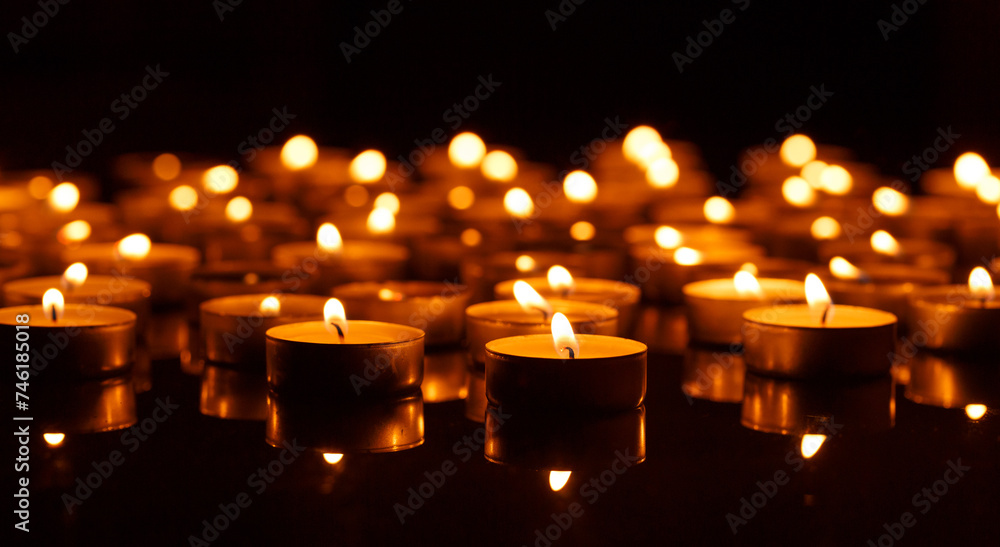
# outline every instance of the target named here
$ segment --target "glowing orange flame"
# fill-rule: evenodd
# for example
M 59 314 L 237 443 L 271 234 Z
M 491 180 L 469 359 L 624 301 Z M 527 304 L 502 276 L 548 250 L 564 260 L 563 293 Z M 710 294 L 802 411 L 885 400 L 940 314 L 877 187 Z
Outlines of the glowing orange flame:
M 324 324 L 328 332 L 336 337 L 338 341 L 343 342 L 348 332 L 349 327 L 344 307 L 341 301 L 336 298 L 329 298 L 324 305 Z
M 65 304 L 63 295 L 58 289 L 50 288 L 43 295 L 42 302 L 42 306 L 45 316 L 53 322 L 57 322 L 63 317 Z
M 576 358 L 580 356 L 580 348 L 578 340 L 576 338 L 571 325 L 567 317 L 562 313 L 558 312 L 553 315 L 551 325 L 551 329 L 555 351 L 561 358 Z

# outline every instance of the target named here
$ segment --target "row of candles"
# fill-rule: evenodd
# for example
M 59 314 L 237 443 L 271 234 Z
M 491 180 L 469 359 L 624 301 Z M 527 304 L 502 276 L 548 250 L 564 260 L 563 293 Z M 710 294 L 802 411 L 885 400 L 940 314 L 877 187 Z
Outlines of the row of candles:
M 423 184 L 410 180 L 406 160 L 395 165 L 374 149 L 350 157 L 298 136 L 259 157 L 250 176 L 223 165 L 186 164 L 174 154 L 123 157 L 116 167 L 120 176 L 139 186 L 118 196 L 125 222 L 170 243 L 155 243 L 143 232 L 122 237 L 111 205 L 80 201 L 88 185 L 54 184 L 42 174 L 5 188 L 4 246 L 16 256 L 0 270 L 5 303 L 0 323 L 11 330 L 25 314 L 40 336 L 75 329 L 70 346 L 53 358 L 55 370 L 81 377 L 108 376 L 129 369 L 150 319 L 196 294 L 201 356 L 209 365 L 266 374 L 271 406 L 410 399 L 420 387 L 435 400 L 424 374 L 468 354 L 471 381 L 452 392 L 465 394 L 470 417 L 489 420 L 488 408 L 524 408 L 539 418 L 554 410 L 641 413 L 646 384 L 646 344 L 635 340 L 641 298 L 660 307 L 682 304 L 693 343 L 739 346 L 748 369 L 765 375 L 807 379 L 887 374 L 900 330 L 925 333 L 924 348 L 993 358 L 1000 313 L 987 263 L 970 271 L 965 285 L 947 284 L 979 249 L 990 258 L 998 247 L 1000 207 L 999 181 L 981 156 L 964 153 L 949 174 L 932 169 L 924 179 L 929 196 L 909 197 L 900 184 L 883 185 L 866 166 L 851 163 L 847 155 L 797 134 L 783 142 L 778 160 L 745 162 L 739 175 L 753 179 L 744 199 L 704 198 L 710 184 L 689 144 L 666 141 L 643 125 L 596 160 L 592 172 L 569 172 L 560 185 L 547 184 L 551 170 L 516 159 L 516 151 L 489 148 L 473 133 L 458 134 L 444 154 L 430 154 L 420 165 Z M 437 282 L 390 282 L 423 273 L 429 277 L 456 270 L 468 288 Z M 394 450 L 423 442 L 423 420 L 411 425 L 406 441 L 362 450 Z M 61 276 L 20 279 L 30 267 L 50 271 L 58 264 L 69 265 Z M 290 429 L 277 418 L 268 420 L 268 440 L 276 445 Z M 312 241 L 298 241 L 308 224 L 299 213 L 320 224 Z M 342 452 L 344 445 L 317 440 L 316 450 Z M 391 188 L 371 201 L 369 187 Z M 656 347 L 662 331 L 643 340 Z M 516 249 L 515 241 L 541 250 Z

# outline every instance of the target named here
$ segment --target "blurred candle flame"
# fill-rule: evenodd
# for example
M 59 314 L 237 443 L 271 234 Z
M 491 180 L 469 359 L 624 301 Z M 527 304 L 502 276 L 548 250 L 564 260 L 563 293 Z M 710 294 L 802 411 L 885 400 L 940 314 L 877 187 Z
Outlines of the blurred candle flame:
M 349 326 L 346 317 L 346 313 L 342 302 L 336 298 L 329 298 L 324 305 L 324 326 L 329 333 L 336 336 L 338 341 L 343 343 L 348 331 Z
M 572 292 L 575 287 L 575 281 L 569 271 L 564 267 L 560 265 L 556 265 L 549 268 L 547 272 L 547 280 L 551 289 L 558 292 L 565 294 Z
M 475 192 L 469 187 L 460 185 L 453 188 L 447 193 L 447 201 L 450 206 L 457 210 L 464 210 L 469 208 L 475 203 Z
M 383 192 L 377 196 L 373 203 L 373 207 L 386 209 L 390 211 L 395 215 L 399 214 L 401 204 L 399 198 L 394 193 L 388 192 Z
M 853 179 L 850 173 L 842 166 L 832 164 L 825 167 L 820 173 L 820 183 L 823 190 L 830 194 L 837 195 L 845 195 L 850 192 L 853 186 Z
M 387 208 L 377 207 L 372 210 L 367 219 L 366 224 L 368 231 L 373 234 L 383 235 L 393 232 L 396 226 L 395 215 Z
M 199 198 L 197 192 L 193 187 L 186 185 L 181 185 L 174 188 L 169 194 L 168 199 L 170 206 L 177 211 L 188 211 L 192 209 L 198 204 Z
M 536 261 L 529 255 L 519 255 L 515 260 L 515 268 L 520 272 L 525 273 L 533 271 L 536 267 Z
M 989 272 L 983 267 L 976 267 L 970 273 L 968 281 L 969 290 L 973 297 L 985 301 L 989 301 L 995 299 L 995 289 Z
M 835 239 L 841 235 L 841 226 L 836 220 L 828 216 L 822 216 L 814 220 L 810 227 L 810 232 L 813 238 L 817 240 L 826 240 Z
M 401 293 L 388 288 L 380 288 L 377 294 L 379 299 L 383 301 L 402 301 L 405 296 Z
M 42 302 L 42 306 L 45 316 L 53 322 L 57 322 L 63 317 L 64 311 L 64 298 L 62 294 L 58 289 L 50 288 L 43 295 Z
M 954 164 L 953 171 L 956 182 L 959 186 L 967 190 L 972 190 L 976 188 L 981 180 L 990 174 L 990 167 L 983 157 L 976 153 L 972 152 L 967 152 L 960 155 L 956 160 Z
M 551 325 L 551 329 L 555 351 L 560 357 L 574 359 L 580 356 L 580 347 L 568 318 L 562 312 L 558 312 L 553 315 Z
M 651 127 L 645 125 L 641 125 L 634 128 L 628 132 L 623 140 L 622 147 L 624 157 L 633 163 L 639 164 L 641 160 L 640 155 L 644 150 L 650 150 L 646 147 L 651 143 L 662 142 L 662 137 L 656 130 Z
M 573 239 L 577 241 L 588 241 L 594 238 L 596 234 L 596 228 L 590 222 L 584 221 L 576 221 L 570 228 L 570 234 Z
M 659 247 L 665 249 L 675 249 L 683 243 L 683 236 L 680 231 L 670 226 L 663 225 L 658 227 L 654 233 L 654 240 Z
M 61 433 L 44 433 L 43 436 L 44 441 L 50 446 L 55 447 L 60 445 L 64 442 L 65 438 L 65 434 Z
M 88 276 L 88 269 L 86 265 L 80 262 L 76 262 L 67 267 L 62 276 L 61 282 L 64 287 L 70 291 L 74 290 L 84 284 Z
M 872 199 L 872 203 L 877 210 L 882 213 L 891 216 L 900 216 L 907 212 L 910 204 L 908 196 L 892 188 L 886 187 L 880 187 L 873 192 Z
M 734 276 L 733 281 L 736 292 L 742 297 L 746 297 L 751 296 L 758 299 L 762 299 L 764 295 L 759 282 L 753 274 L 747 271 L 738 271 Z
M 790 204 L 797 207 L 808 207 L 813 205 L 816 201 L 816 193 L 812 186 L 803 178 L 798 176 L 790 176 L 782 183 L 782 194 L 785 200 Z
M 703 209 L 704 216 L 709 222 L 717 224 L 727 224 L 733 221 L 735 217 L 735 209 L 731 203 L 723 197 L 718 196 L 714 196 L 707 199 L 704 204 Z
M 210 194 L 217 195 L 230 193 L 237 187 L 239 179 L 238 174 L 234 168 L 228 165 L 218 165 L 207 170 L 203 173 L 202 180 L 203 187 L 206 192 Z
M 990 205 L 1000 204 L 1000 179 L 992 175 L 988 175 L 981 179 L 976 188 L 976 194 L 978 199 L 985 204 Z
M 61 227 L 57 234 L 57 238 L 59 242 L 65 245 L 82 242 L 88 239 L 91 234 L 91 226 L 87 221 L 81 220 L 76 220 L 68 223 Z
M 182 164 L 180 160 L 175 154 L 169 153 L 161 153 L 153 161 L 151 165 L 152 170 L 155 176 L 161 180 L 166 181 L 175 179 L 181 173 Z
M 264 298 L 259 305 L 259 309 L 262 315 L 266 317 L 273 317 L 279 315 L 281 307 L 280 301 L 274 296 L 269 296 Z
M 292 171 L 296 171 L 306 169 L 315 165 L 318 159 L 318 148 L 313 139 L 305 135 L 296 135 L 289 139 L 283 146 L 280 153 L 280 159 L 285 168 Z
M 549 474 L 549 484 L 552 491 L 560 491 L 568 482 L 571 475 L 571 471 L 560 471 L 552 470 Z
M 563 190 L 568 200 L 574 203 L 583 204 L 590 203 L 596 198 L 598 191 L 596 182 L 590 174 L 581 170 L 576 170 L 567 174 L 563 182 Z
M 343 241 L 340 233 L 336 226 L 331 223 L 324 223 L 318 228 L 316 238 L 318 247 L 324 252 L 337 254 L 341 252 L 343 248 Z
M 463 244 L 469 247 L 477 247 L 482 241 L 482 234 L 474 228 L 466 228 L 460 235 L 460 239 Z
M 118 242 L 115 247 L 117 255 L 124 260 L 137 261 L 145 259 L 150 253 L 152 243 L 147 235 L 140 233 L 136 233 L 125 237 Z
M 349 175 L 352 181 L 360 183 L 371 183 L 382 179 L 386 171 L 387 163 L 385 156 L 379 151 L 374 149 L 369 149 L 358 154 L 349 164 Z
M 754 276 L 758 275 L 759 271 L 758 267 L 752 262 L 746 262 L 740 266 L 739 271 L 748 272 Z
M 870 241 L 872 249 L 878 253 L 890 256 L 897 256 L 900 252 L 900 246 L 897 240 L 890 234 L 883 230 L 879 230 L 872 234 Z
M 672 159 L 672 152 L 667 144 L 661 141 L 650 141 L 643 145 L 639 150 L 637 154 L 637 163 L 640 168 L 647 170 L 656 162 L 662 159 Z
M 534 212 L 534 204 L 529 194 L 522 188 L 517 187 L 511 189 L 505 194 L 504 201 L 505 210 L 511 215 L 517 218 L 529 218 Z
M 650 163 L 645 173 L 645 177 L 650 186 L 660 189 L 674 187 L 679 179 L 679 166 L 671 157 L 661 157 Z
M 808 182 L 812 188 L 819 190 L 823 188 L 821 180 L 822 171 L 829 165 L 823 161 L 813 160 L 804 165 L 800 171 L 800 176 Z
M 336 465 L 342 460 L 344 455 L 340 453 L 324 453 L 323 458 L 325 462 L 331 465 Z
M 495 150 L 486 154 L 482 161 L 480 168 L 483 176 L 489 180 L 496 182 L 510 182 L 516 178 L 518 171 L 517 163 L 514 157 L 505 151 L 499 150 Z
M 464 132 L 455 136 L 449 144 L 448 151 L 449 159 L 454 166 L 461 168 L 474 168 L 479 166 L 486 154 L 486 146 L 482 139 L 474 133 L 470 132 Z
M 817 152 L 815 144 L 808 136 L 801 134 L 794 134 L 785 139 L 780 148 L 779 153 L 783 163 L 789 166 L 796 167 L 801 167 L 815 159 Z
M 965 406 L 965 412 L 968 417 L 973 420 L 978 420 L 982 418 L 986 414 L 988 409 L 986 405 L 982 404 L 969 404 Z
M 76 185 L 70 182 L 63 182 L 50 190 L 47 198 L 49 207 L 53 210 L 60 213 L 65 213 L 73 211 L 77 206 L 80 200 L 80 192 Z
M 252 202 L 244 196 L 238 196 L 231 199 L 227 204 L 225 210 L 225 214 L 228 220 L 235 223 L 243 222 L 247 220 L 252 216 L 253 210 Z
M 844 258 L 839 256 L 836 256 L 831 259 L 828 266 L 831 274 L 835 277 L 842 280 L 860 280 L 863 276 L 863 272 Z
M 800 449 L 803 457 L 807 459 L 812 458 L 820 449 L 827 438 L 827 436 L 822 434 L 805 434 L 802 438 Z
M 46 199 L 53 187 L 53 181 L 48 177 L 40 175 L 32 178 L 28 184 L 28 192 L 33 198 L 39 200 Z
M 522 280 L 517 280 L 513 287 L 513 291 L 515 298 L 520 305 L 522 309 L 528 312 L 541 312 L 546 320 L 552 315 L 553 308 L 549 302 L 545 299 L 533 288 L 526 282 Z
M 694 249 L 687 247 L 680 247 L 674 251 L 673 259 L 677 264 L 686 266 L 697 265 L 702 262 L 702 253 Z
M 814 319 L 822 325 L 832 320 L 834 312 L 834 308 L 832 300 L 819 277 L 811 273 L 805 277 L 805 294 L 809 309 Z

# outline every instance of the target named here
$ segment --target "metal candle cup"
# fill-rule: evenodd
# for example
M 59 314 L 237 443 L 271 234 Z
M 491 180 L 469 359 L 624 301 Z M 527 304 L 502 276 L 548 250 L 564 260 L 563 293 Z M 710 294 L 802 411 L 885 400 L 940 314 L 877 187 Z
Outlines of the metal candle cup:
M 590 278 L 575 278 L 573 291 L 567 292 L 552 289 L 546 277 L 532 277 L 523 279 L 527 283 L 546 299 L 555 298 L 600 304 L 617 309 L 619 314 L 618 335 L 623 336 L 629 334 L 638 313 L 638 305 L 641 295 L 640 289 L 634 285 L 614 280 Z M 497 284 L 494 289 L 495 297 L 499 300 L 514 299 L 514 280 L 509 280 Z
M 7 306 L 41 304 L 45 292 L 51 288 L 61 288 L 65 303 L 109 306 L 126 309 L 137 315 L 137 331 L 142 333 L 142 327 L 150 317 L 151 310 L 150 302 L 151 288 L 150 284 L 138 279 L 127 280 L 111 276 L 96 275 L 88 276 L 84 282 L 70 290 L 62 288 L 62 276 L 49 276 L 14 280 L 3 285 L 4 301 Z
M 973 295 L 967 286 L 958 285 L 918 288 L 909 297 L 908 326 L 913 334 L 922 333 L 926 339 L 925 347 L 940 351 L 975 354 L 996 354 L 1000 349 L 1000 300 L 984 300 Z
M 863 273 L 863 279 L 843 279 L 826 276 L 824 283 L 834 301 L 843 304 L 874 308 L 890 312 L 903 320 L 908 316 L 908 296 L 922 285 L 940 285 L 948 282 L 951 276 L 945 271 L 917 267 L 904 264 L 893 264 L 875 263 L 857 265 Z
M 78 261 L 84 263 L 93 274 L 101 274 L 119 272 L 123 275 L 134 276 L 151 284 L 152 298 L 154 304 L 171 304 L 179 302 L 185 297 L 190 276 L 201 260 L 200 254 L 195 248 L 179 245 L 155 243 L 151 246 L 148 255 L 139 260 L 126 260 L 119 257 L 116 250 L 116 243 L 83 244 L 79 248 L 63 252 L 62 259 L 65 266 Z
M 357 281 L 372 281 L 403 278 L 410 253 L 405 247 L 391 243 L 371 241 L 347 241 L 340 252 L 333 252 L 322 249 L 314 242 L 294 242 L 276 246 L 272 252 L 272 258 L 277 265 L 287 268 L 298 269 L 305 275 L 303 284 L 308 286 L 311 292 L 326 294 L 335 285 Z
M 742 342 L 743 313 L 749 309 L 781 303 L 801 303 L 805 301 L 804 283 L 798 281 L 778 279 L 758 279 L 761 291 L 757 294 L 742 293 L 735 287 L 733 279 L 715 279 L 689 283 L 683 287 L 688 319 L 688 330 L 692 340 L 714 344 L 727 344 Z

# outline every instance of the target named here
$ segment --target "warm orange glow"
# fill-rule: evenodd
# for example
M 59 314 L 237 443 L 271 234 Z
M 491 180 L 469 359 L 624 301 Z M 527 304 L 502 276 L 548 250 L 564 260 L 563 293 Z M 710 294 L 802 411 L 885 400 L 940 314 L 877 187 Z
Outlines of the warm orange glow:
M 161 180 L 166 181 L 173 180 L 180 174 L 182 165 L 180 159 L 175 155 L 171 153 L 162 153 L 153 160 L 151 167 L 155 176 Z
M 253 210 L 252 203 L 246 197 L 238 196 L 231 199 L 227 204 L 225 210 L 225 214 L 228 220 L 235 223 L 247 221 L 252 216 Z
M 62 283 L 65 288 L 70 291 L 74 290 L 85 283 L 89 273 L 87 266 L 80 262 L 76 262 L 67 267 L 62 276 Z
M 552 491 L 559 491 L 567 484 L 571 475 L 571 471 L 560 471 L 552 470 L 549 475 L 549 484 Z
M 326 462 L 331 465 L 335 465 L 342 460 L 344 455 L 339 453 L 324 453 L 323 457 Z
M 549 268 L 547 275 L 547 280 L 550 287 L 553 291 L 565 293 L 569 293 L 573 291 L 575 287 L 575 282 L 570 272 L 564 266 L 556 265 Z
M 80 194 L 76 185 L 70 182 L 64 182 L 54 187 L 48 194 L 48 204 L 51 209 L 57 212 L 62 213 L 70 212 L 76 208 L 80 200 Z
M 488 179 L 495 182 L 509 182 L 516 178 L 518 171 L 518 167 L 515 158 L 505 151 L 499 150 L 494 150 L 485 155 L 480 166 L 483 176 Z
M 904 194 L 892 188 L 886 187 L 880 187 L 873 192 L 872 199 L 872 203 L 877 210 L 882 213 L 891 216 L 899 216 L 907 212 L 909 205 L 909 198 Z
M 318 159 L 318 148 L 314 140 L 305 135 L 296 135 L 289 139 L 283 146 L 280 153 L 280 159 L 285 168 L 294 171 L 306 169 L 315 165 Z
M 388 288 L 381 288 L 377 294 L 379 299 L 383 301 L 401 301 L 404 299 L 404 295 L 401 293 Z
M 890 234 L 883 230 L 878 230 L 871 235 L 870 242 L 871 246 L 874 251 L 881 254 L 892 256 L 898 255 L 900 251 L 900 246 L 897 240 Z
M 519 255 L 515 260 L 515 268 L 520 272 L 524 273 L 532 271 L 536 268 L 536 261 L 529 255 Z
M 805 434 L 802 438 L 800 449 L 803 457 L 807 459 L 812 458 L 820 449 L 827 438 L 826 435 L 818 434 Z
M 841 226 L 836 220 L 828 216 L 823 216 L 814 220 L 810 228 L 810 232 L 813 238 L 819 240 L 826 240 L 835 239 L 841 235 Z
M 385 156 L 379 150 L 369 149 L 358 154 L 349 164 L 349 176 L 352 181 L 359 183 L 369 183 L 376 182 L 382 178 L 386 172 L 387 164 Z
M 125 237 L 116 244 L 116 253 L 122 259 L 126 260 L 137 261 L 145 259 L 151 251 L 152 244 L 148 236 L 140 233 L 136 233 Z
M 518 302 L 523 310 L 530 312 L 542 312 L 546 318 L 552 314 L 552 308 L 549 302 L 542 297 L 539 293 L 526 282 L 522 280 L 519 280 L 514 283 L 513 291 L 515 298 Z
M 363 186 L 359 184 L 354 184 L 345 189 L 343 198 L 347 204 L 353 207 L 361 207 L 367 203 L 369 196 L 368 190 Z
M 343 241 L 340 233 L 336 226 L 331 223 L 323 223 L 318 229 L 316 239 L 318 248 L 327 253 L 341 253 L 343 246 Z
M 750 262 L 745 262 L 747 263 L 742 264 L 739 271 L 747 272 L 757 277 L 758 273 L 758 267 L 754 263 Z
M 815 159 L 817 152 L 814 142 L 807 136 L 800 134 L 796 134 L 790 136 L 783 142 L 779 151 L 779 155 L 784 163 L 789 166 L 800 167 Z
M 846 195 L 852 189 L 853 183 L 853 179 L 849 172 L 841 166 L 837 165 L 829 165 L 824 168 L 820 174 L 820 182 L 821 186 L 827 193 L 835 195 Z
M 505 210 L 511 215 L 518 218 L 529 218 L 534 212 L 534 204 L 529 194 L 521 188 L 513 188 L 505 194 L 504 201 Z
M 193 187 L 186 185 L 181 185 L 174 188 L 168 196 L 168 200 L 172 208 L 179 211 L 187 211 L 192 209 L 198 204 L 199 198 L 197 192 Z
M 665 249 L 675 249 L 683 243 L 683 237 L 680 231 L 670 226 L 663 225 L 658 227 L 654 233 L 654 240 L 659 247 Z
M 345 338 L 348 333 L 348 322 L 346 318 L 346 313 L 342 302 L 336 298 L 329 298 L 324 305 L 324 324 L 327 331 L 341 341 Z
M 477 230 L 473 228 L 464 229 L 460 235 L 460 239 L 463 244 L 469 247 L 474 247 L 479 245 L 482 241 L 482 234 Z
M 634 128 L 627 133 L 622 144 L 623 154 L 625 158 L 634 163 L 640 163 L 640 153 L 646 148 L 648 144 L 662 142 L 662 137 L 656 130 L 648 126 L 642 125 Z
M 735 209 L 731 203 L 723 197 L 714 196 L 707 199 L 704 204 L 703 209 L 704 215 L 709 222 L 719 224 L 727 224 L 733 221 L 735 217 Z
M 755 276 L 751 272 L 741 270 L 736 273 L 733 280 L 735 289 L 738 295 L 742 297 L 753 297 L 759 299 L 763 298 L 763 292 L 759 283 Z
M 812 315 L 817 322 L 822 324 L 832 319 L 834 310 L 832 300 L 819 277 L 811 273 L 805 277 L 805 296 Z
M 982 300 L 992 300 L 995 296 L 995 289 L 989 272 L 983 267 L 976 267 L 970 273 L 968 281 L 969 290 L 973 297 Z
M 816 194 L 814 189 L 804 178 L 797 176 L 788 177 L 783 183 L 782 188 L 782 194 L 785 200 L 790 204 L 797 207 L 807 207 L 813 205 L 816 200 Z
M 967 152 L 959 156 L 956 160 L 953 169 L 953 171 L 957 184 L 964 189 L 971 190 L 975 189 L 981 180 L 990 174 L 990 168 L 986 161 L 979 154 L 972 152 Z
M 646 171 L 645 176 L 648 183 L 655 188 L 669 188 L 675 186 L 679 178 L 679 168 L 676 162 L 672 158 L 666 157 L 661 157 L 650 163 Z
M 862 271 L 844 258 L 839 256 L 836 256 L 831 259 L 828 266 L 831 273 L 836 278 L 844 280 L 859 280 L 862 276 Z
M 203 187 L 206 192 L 213 195 L 217 195 L 230 193 L 237 187 L 239 178 L 238 174 L 234 168 L 228 165 L 218 165 L 207 170 L 203 173 L 202 180 Z
M 461 168 L 474 168 L 479 166 L 486 154 L 486 146 L 482 139 L 474 133 L 470 132 L 464 132 L 455 136 L 450 143 L 448 149 L 448 155 L 451 162 L 454 166 Z
M 473 205 L 475 201 L 475 194 L 473 190 L 466 186 L 457 186 L 448 191 L 447 198 L 448 204 L 453 208 L 457 210 L 463 210 L 467 209 Z
M 699 265 L 702 261 L 702 253 L 694 249 L 687 247 L 680 247 L 674 251 L 673 258 L 674 262 L 680 265 Z
M 570 226 L 570 234 L 573 239 L 577 241 L 588 241 L 594 238 L 596 234 L 596 228 L 590 222 L 584 221 L 579 221 Z
M 986 204 L 993 205 L 1000 203 L 1000 179 L 992 175 L 988 175 L 981 179 L 976 188 L 976 194 L 979 200 Z
M 553 315 L 551 323 L 551 330 L 553 338 L 554 349 L 559 356 L 563 358 L 575 358 L 580 356 L 580 347 L 568 318 L 562 313 L 557 312 Z
M 815 189 L 822 189 L 821 176 L 822 171 L 829 165 L 823 161 L 815 160 L 809 162 L 803 166 L 800 172 L 800 176 L 804 179 Z
M 986 405 L 980 404 L 967 404 L 965 408 L 966 415 L 973 420 L 978 420 L 982 418 L 986 414 L 988 409 Z
M 638 154 L 637 163 L 640 168 L 647 170 L 654 163 L 659 160 L 667 158 L 672 158 L 672 152 L 667 144 L 661 141 L 652 141 L 645 144 L 639 149 Z
M 370 212 L 366 222 L 366 227 L 370 233 L 380 235 L 388 234 L 393 232 L 396 225 L 395 216 L 391 210 L 377 207 Z
M 46 318 L 54 322 L 59 321 L 63 316 L 65 304 L 64 298 L 62 294 L 58 289 L 50 288 L 43 294 L 42 303 L 42 307 Z
M 377 196 L 373 203 L 374 208 L 382 208 L 391 211 L 394 215 L 398 215 L 400 210 L 401 204 L 399 198 L 394 193 L 388 192 L 383 192 Z
M 47 197 L 53 186 L 53 181 L 49 178 L 45 176 L 35 176 L 28 182 L 28 192 L 33 198 L 39 200 L 47 198 Z
M 61 433 L 44 433 L 43 436 L 44 441 L 50 446 L 55 447 L 60 445 L 64 442 L 65 438 L 65 434 Z
M 281 310 L 281 305 L 279 300 L 274 296 L 269 296 L 264 298 L 259 305 L 259 312 L 266 317 L 273 317 L 279 315 Z
M 574 203 L 584 204 L 592 202 L 596 198 L 598 190 L 597 185 L 593 177 L 588 172 L 577 170 L 569 173 L 565 178 L 563 184 L 563 189 L 568 200 Z
M 76 220 L 68 223 L 61 227 L 57 234 L 57 238 L 59 242 L 65 245 L 69 244 L 82 242 L 89 238 L 91 234 L 91 227 L 89 223 L 83 220 Z

